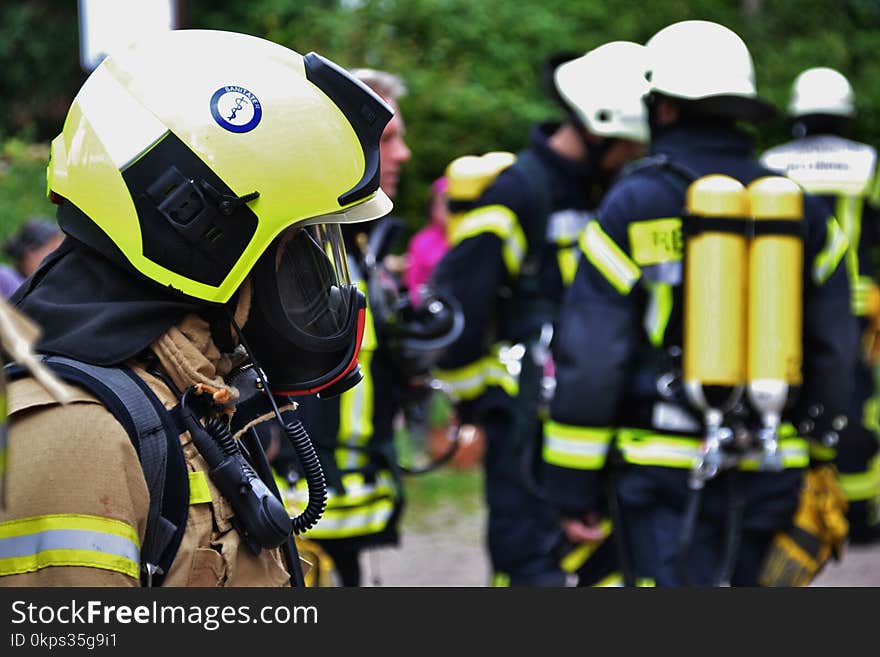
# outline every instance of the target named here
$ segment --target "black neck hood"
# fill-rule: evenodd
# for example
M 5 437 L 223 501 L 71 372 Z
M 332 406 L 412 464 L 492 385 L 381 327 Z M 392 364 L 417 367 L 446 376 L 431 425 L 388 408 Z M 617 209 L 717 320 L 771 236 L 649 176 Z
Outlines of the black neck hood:
M 208 304 L 179 296 L 115 264 L 68 236 L 59 248 L 47 257 L 36 272 L 23 283 L 10 301 L 41 327 L 42 335 L 36 346 L 38 352 L 65 356 L 102 366 L 116 365 L 140 353 L 189 313 L 196 312 L 205 316 Z

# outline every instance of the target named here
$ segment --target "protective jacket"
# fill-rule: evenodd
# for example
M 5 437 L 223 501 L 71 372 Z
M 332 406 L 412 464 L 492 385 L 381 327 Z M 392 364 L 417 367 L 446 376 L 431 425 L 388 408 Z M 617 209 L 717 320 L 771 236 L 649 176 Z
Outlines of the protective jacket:
M 365 328 L 358 358 L 363 378 L 356 386 L 337 397 L 326 399 L 307 397 L 299 398 L 299 416 L 315 445 L 327 480 L 328 496 L 327 508 L 318 523 L 303 536 L 320 541 L 342 541 L 359 546 L 396 544 L 398 540 L 397 522 L 403 507 L 403 492 L 394 449 L 392 421 L 396 406 L 396 385 L 388 346 L 381 338 L 381 327 L 377 327 L 368 299 Z M 282 457 L 275 467 L 292 482 L 286 500 L 294 509 L 305 506 L 307 490 L 305 479 L 301 479 L 298 460 Z M 366 269 L 357 244 L 347 244 L 351 279 L 367 296 Z
M 33 378 L 22 378 L 9 385 L 9 410 L 11 418 L 7 507 L 0 515 L 0 584 L 8 586 L 138 586 L 140 582 L 139 550 L 147 527 L 149 495 L 141 464 L 126 430 L 93 395 L 68 385 L 74 401 L 62 407 Z M 186 529 L 164 586 L 288 586 L 290 578 L 279 551 L 264 549 L 254 556 L 233 526 L 233 508 L 212 483 L 206 465 L 186 431 L 179 435 L 189 479 L 189 507 Z M 231 365 L 212 342 L 208 322 L 191 314 L 150 345 L 160 370 L 181 390 L 197 382 L 225 388 L 222 377 Z M 179 401 L 165 382 L 146 371 L 143 359 L 131 359 L 126 363 L 171 410 Z
M 855 347 L 864 353 L 854 363 L 853 396 L 848 410 L 851 421 L 845 430 L 835 462 L 840 475 L 840 483 L 849 502 L 850 537 L 856 540 L 880 539 L 880 451 L 878 447 L 878 422 L 876 393 L 871 352 L 876 350 L 867 344 L 876 339 L 880 308 L 880 289 L 877 284 L 876 259 L 880 238 L 880 180 L 877 176 L 877 153 L 873 147 L 832 134 L 814 134 L 771 148 L 762 155 L 762 164 L 793 179 L 806 190 L 823 198 L 832 210 L 849 243 L 844 262 L 850 279 L 852 312 L 857 317 L 859 328 Z
M 485 425 L 487 449 L 484 461 L 489 512 L 489 548 L 496 574 L 504 581 L 540 584 L 543 577 L 557 572 L 561 536 L 557 519 L 549 506 L 527 490 L 523 477 L 523 457 L 538 442 L 537 403 L 545 359 L 540 356 L 541 327 L 553 327 L 564 289 L 575 273 L 577 236 L 591 216 L 594 175 L 588 166 L 563 158 L 549 147 L 548 138 L 558 126 L 549 124 L 534 127 L 528 149 L 512 167 L 504 170 L 456 225 L 449 236 L 451 248 L 436 268 L 432 285 L 461 302 L 465 319 L 463 334 L 442 356 L 437 374 L 451 388 L 461 421 Z M 517 402 L 521 384 L 528 386 L 521 403 Z M 533 372 L 527 384 L 520 380 L 529 367 Z M 523 156 L 531 158 L 533 166 L 523 167 Z
M 662 163 L 669 161 L 695 178 L 712 173 L 726 174 L 745 184 L 769 172 L 753 160 L 751 138 L 727 125 L 692 121 L 655 132 L 650 157 L 617 182 L 580 238 L 582 254 L 574 284 L 569 288 L 554 349 L 557 386 L 545 432 L 543 484 L 557 505 L 567 514 L 580 517 L 587 510 L 601 508 L 605 496 L 602 474 L 612 453 L 623 461 L 618 493 L 623 505 L 648 506 L 661 502 L 681 510 L 688 492 L 688 473 L 699 453 L 703 419 L 686 405 L 680 384 L 683 314 L 681 213 L 689 180 Z M 809 445 L 795 430 L 811 409 L 815 437 L 821 437 L 848 407 L 854 326 L 849 310 L 847 274 L 842 264 L 847 242 L 833 217 L 816 198 L 805 197 L 803 383 L 795 404 L 782 418 L 792 423 L 781 431 L 782 472 L 756 472 L 756 462 L 741 462 L 745 528 L 769 530 L 787 525 L 797 505 L 802 470 L 810 461 Z M 726 508 L 726 488 L 711 479 L 703 493 L 703 513 L 722 518 Z

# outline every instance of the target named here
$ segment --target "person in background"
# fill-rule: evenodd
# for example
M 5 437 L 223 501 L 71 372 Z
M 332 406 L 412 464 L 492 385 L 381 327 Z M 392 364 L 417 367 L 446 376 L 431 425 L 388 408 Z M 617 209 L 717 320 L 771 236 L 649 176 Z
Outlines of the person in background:
M 838 71 L 827 67 L 818 67 L 801 71 L 792 86 L 788 113 L 794 140 L 767 150 L 761 158 L 765 166 L 795 180 L 807 191 L 820 196 L 827 201 L 849 243 L 845 258 L 851 286 L 851 308 L 859 323 L 857 339 L 861 356 L 856 360 L 853 375 L 854 388 L 847 427 L 842 430 L 835 460 L 843 490 L 848 500 L 849 541 L 856 544 L 880 540 L 880 450 L 878 446 L 878 415 L 874 369 L 880 359 L 880 290 L 877 283 L 876 259 L 880 245 L 880 180 L 877 176 L 877 153 L 874 147 L 847 138 L 848 129 L 856 113 L 853 90 L 847 78 Z
M 564 300 L 554 351 L 557 384 L 546 431 L 542 484 L 562 515 L 566 533 L 588 545 L 602 540 L 601 508 L 607 507 L 612 515 L 626 584 L 666 586 L 757 585 L 777 534 L 791 527 L 811 455 L 807 439 L 820 446 L 835 439 L 847 406 L 852 350 L 846 269 L 841 265 L 845 242 L 820 200 L 804 196 L 803 262 L 795 267 L 803 286 L 803 381 L 796 405 L 784 413 L 775 460 L 766 466 L 744 442 L 760 420 L 748 406 L 746 419 L 722 417 L 738 430 L 736 444 L 723 453 L 733 459 L 714 472 L 699 466 L 712 464 L 711 415 L 701 413 L 691 394 L 693 382 L 685 368 L 697 358 L 711 359 L 706 345 L 685 344 L 686 328 L 711 317 L 686 319 L 687 265 L 682 264 L 685 198 L 692 199 L 692 182 L 709 176 L 729 191 L 770 174 L 755 158 L 753 140 L 737 123 L 755 123 L 772 118 L 776 110 L 757 95 L 753 63 L 745 42 L 727 27 L 707 21 L 684 21 L 665 27 L 647 42 L 650 90 L 645 97 L 651 130 L 650 156 L 632 166 L 611 188 L 581 238 L 583 255 Z M 736 275 L 735 257 L 721 261 L 720 249 L 709 262 L 723 262 L 722 275 Z M 736 297 L 731 295 L 728 308 L 736 308 Z M 721 343 L 732 353 L 737 344 Z M 827 517 L 841 518 L 832 507 Z
M 609 185 L 626 162 L 642 153 L 649 132 L 641 99 L 646 86 L 643 45 L 617 40 L 568 61 L 547 63 L 544 74 L 553 79 L 551 93 L 567 114 L 563 120 L 533 125 L 527 147 L 495 178 L 450 230 L 451 247 L 435 270 L 431 286 L 460 301 L 466 322 L 461 337 L 444 352 L 437 374 L 451 389 L 461 423 L 479 425 L 487 436 L 484 463 L 488 512 L 487 543 L 493 571 L 493 586 L 563 586 L 569 579 L 561 563 L 565 541 L 556 511 L 540 495 L 524 471 L 542 437 L 538 414 L 543 392 L 541 370 L 546 363 L 547 339 L 554 331 L 559 303 L 577 265 L 577 238 Z
M 63 235 L 56 224 L 52 221 L 41 217 L 34 217 L 26 220 L 19 230 L 8 238 L 3 245 L 3 253 L 14 263 L 14 267 L 0 265 L 0 293 L 7 299 L 17 289 L 21 282 L 35 271 L 46 256 L 57 248 L 63 240 Z
M 367 317 L 359 358 L 363 380 L 353 388 L 334 398 L 305 397 L 300 399 L 299 416 L 314 442 L 328 485 L 327 506 L 321 520 L 302 537 L 317 542 L 332 558 L 343 586 L 360 586 L 362 582 L 360 555 L 365 548 L 396 545 L 399 541 L 398 524 L 403 507 L 403 492 L 393 439 L 398 384 L 389 347 L 383 336 L 383 319 L 376 316 L 377 299 L 367 283 L 376 264 L 368 255 L 370 236 L 393 218 L 385 217 L 379 221 L 366 222 L 343 230 L 351 277 L 367 296 Z M 392 200 L 396 196 L 401 171 L 411 154 L 404 137 L 405 127 L 397 100 L 407 92 L 402 80 L 392 73 L 371 69 L 352 69 L 351 74 L 381 97 L 395 111 L 380 137 L 380 187 Z M 305 502 L 307 489 L 301 466 L 290 449 L 284 449 L 275 463 L 276 470 L 289 484 L 286 495 L 289 504 L 295 507 Z M 390 286 L 397 287 L 396 277 L 391 276 Z
M 435 267 L 449 248 L 446 232 L 449 211 L 446 194 L 448 184 L 446 177 L 439 177 L 432 183 L 427 208 L 428 224 L 415 233 L 408 243 L 406 254 L 406 265 L 404 280 L 413 305 L 420 305 L 422 288 L 428 283 Z

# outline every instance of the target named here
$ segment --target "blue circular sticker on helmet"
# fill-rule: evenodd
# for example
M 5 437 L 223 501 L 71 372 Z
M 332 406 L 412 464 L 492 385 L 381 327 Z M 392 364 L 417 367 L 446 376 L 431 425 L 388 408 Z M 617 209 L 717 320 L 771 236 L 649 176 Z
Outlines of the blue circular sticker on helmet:
M 259 100 L 248 90 L 239 86 L 231 85 L 219 88 L 211 98 L 210 107 L 213 118 L 222 128 L 235 133 L 243 133 L 253 130 L 260 122 L 262 115 L 262 109 Z

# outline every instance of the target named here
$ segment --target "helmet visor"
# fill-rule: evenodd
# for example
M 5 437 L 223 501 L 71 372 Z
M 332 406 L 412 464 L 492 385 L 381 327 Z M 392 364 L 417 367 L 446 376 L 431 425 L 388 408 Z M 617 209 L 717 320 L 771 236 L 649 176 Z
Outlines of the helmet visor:
M 291 326 L 308 338 L 323 339 L 336 337 L 345 331 L 349 323 L 352 297 L 349 291 L 351 285 L 343 242 L 339 224 L 316 224 L 311 226 L 290 228 L 280 236 L 275 251 L 275 282 L 282 312 Z

